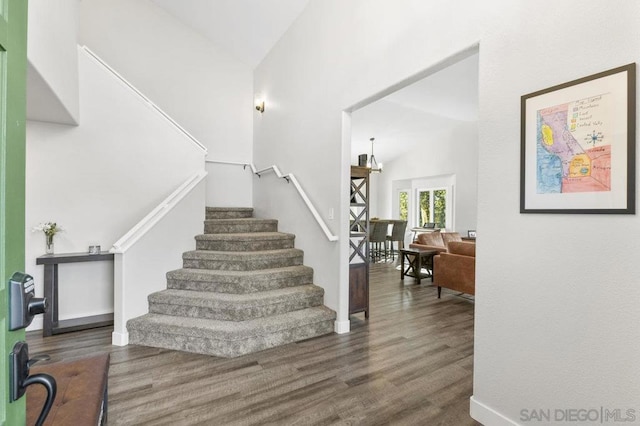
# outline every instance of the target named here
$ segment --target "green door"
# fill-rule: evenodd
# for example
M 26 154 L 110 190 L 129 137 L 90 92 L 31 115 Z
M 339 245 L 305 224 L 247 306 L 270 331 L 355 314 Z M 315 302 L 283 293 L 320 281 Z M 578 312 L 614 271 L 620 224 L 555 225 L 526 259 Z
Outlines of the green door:
M 0 425 L 23 425 L 25 421 L 25 397 L 13 403 L 9 403 L 9 354 L 15 342 L 24 339 L 24 330 L 8 332 L 7 316 L 8 306 L 7 283 L 10 276 L 16 271 L 24 271 L 25 193 L 25 126 L 26 104 L 26 53 L 27 19 L 27 0 L 0 0 Z

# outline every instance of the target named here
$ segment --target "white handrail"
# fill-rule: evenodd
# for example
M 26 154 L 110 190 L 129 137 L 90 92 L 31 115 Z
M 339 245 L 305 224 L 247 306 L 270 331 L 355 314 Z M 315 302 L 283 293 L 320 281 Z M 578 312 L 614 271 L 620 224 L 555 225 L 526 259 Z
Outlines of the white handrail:
M 150 229 L 157 223 L 170 211 L 204 179 L 207 175 L 207 171 L 200 171 L 190 177 L 171 194 L 141 220 L 114 244 L 110 250 L 111 253 L 124 253 L 134 244 Z
M 212 160 L 206 159 L 206 163 L 213 163 L 244 166 L 244 168 L 249 167 L 256 176 L 261 177 L 261 174 L 272 171 L 275 173 L 278 178 L 282 178 L 289 182 L 293 183 L 298 193 L 305 203 L 329 241 L 338 241 L 338 236 L 332 234 L 330 230 L 322 218 L 293 173 L 283 174 L 277 166 L 278 165 L 273 165 L 264 169 L 258 170 L 253 163 L 247 162 L 235 162 Z
M 149 99 L 117 72 L 86 46 L 81 46 L 82 49 L 92 58 L 115 76 L 142 99 L 158 112 L 177 129 L 190 139 L 190 140 L 206 154 L 208 149 L 166 113 Z

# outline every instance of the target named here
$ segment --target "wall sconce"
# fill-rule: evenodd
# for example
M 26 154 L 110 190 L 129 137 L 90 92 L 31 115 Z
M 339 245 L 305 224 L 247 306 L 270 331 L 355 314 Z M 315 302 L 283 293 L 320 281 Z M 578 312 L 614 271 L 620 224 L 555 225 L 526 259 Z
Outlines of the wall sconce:
M 260 94 L 256 94 L 255 101 L 255 109 L 261 113 L 264 113 L 265 107 L 265 102 L 264 97 Z

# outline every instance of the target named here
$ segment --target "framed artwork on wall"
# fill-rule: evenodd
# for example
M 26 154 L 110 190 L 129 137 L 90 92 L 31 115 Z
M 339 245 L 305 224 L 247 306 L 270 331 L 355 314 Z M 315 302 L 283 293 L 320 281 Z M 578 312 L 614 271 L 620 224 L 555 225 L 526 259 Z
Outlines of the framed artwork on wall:
M 521 97 L 521 168 L 520 213 L 590 213 L 635 214 L 635 63 L 623 66 L 525 95 Z

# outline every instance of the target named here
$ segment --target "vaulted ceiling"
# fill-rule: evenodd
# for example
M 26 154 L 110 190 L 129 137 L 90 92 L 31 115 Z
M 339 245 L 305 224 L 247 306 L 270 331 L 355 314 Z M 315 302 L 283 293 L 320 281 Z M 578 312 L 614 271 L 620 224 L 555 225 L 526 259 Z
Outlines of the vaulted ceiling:
M 474 122 L 478 120 L 478 54 L 474 54 L 388 96 L 358 110 L 352 114 L 352 133 L 351 162 L 356 165 L 358 154 L 366 153 L 370 155 L 371 147 L 370 138 L 375 136 L 374 149 L 376 159 L 380 162 L 387 163 L 408 152 L 420 152 L 420 147 L 427 140 L 435 138 L 450 131 L 459 121 Z
M 352 163 L 357 163 L 357 154 L 371 152 L 370 137 L 376 137 L 375 148 L 376 158 L 384 162 L 388 162 L 419 145 L 426 135 L 434 135 L 459 121 L 477 121 L 478 99 L 478 55 L 475 54 L 435 73 L 376 102 L 354 112 L 352 132 Z M 156 4 L 233 56 L 253 68 L 263 59 L 307 6 L 308 0 L 151 0 Z
M 151 0 L 156 4 L 210 40 L 215 44 L 248 65 L 253 69 L 259 63 L 287 30 L 306 6 L 310 0 L 157 0 Z

